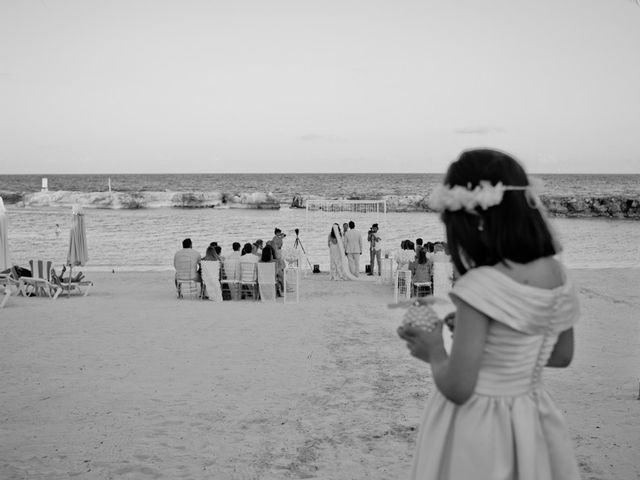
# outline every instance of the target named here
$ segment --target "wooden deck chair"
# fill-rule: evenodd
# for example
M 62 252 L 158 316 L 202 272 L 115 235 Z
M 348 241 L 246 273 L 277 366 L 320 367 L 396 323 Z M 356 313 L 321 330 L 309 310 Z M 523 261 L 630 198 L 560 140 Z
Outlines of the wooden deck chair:
M 232 300 L 238 300 L 240 297 L 240 282 L 239 259 L 225 259 L 221 266 L 221 274 L 220 281 L 222 289 L 223 297 Z
M 62 288 L 56 285 L 51 282 L 52 261 L 34 260 L 29 261 L 32 273 L 32 277 L 20 277 L 21 288 L 23 288 L 25 293 L 33 293 L 39 296 L 47 296 L 55 300 L 62 291 Z
M 204 288 L 205 297 L 212 301 L 217 301 L 219 302 L 223 300 L 222 291 L 220 281 L 220 261 L 215 261 L 203 260 L 201 263 L 201 272 Z
M 71 292 L 76 292 L 84 296 L 88 296 L 90 290 L 93 285 L 93 281 L 84 280 L 82 272 L 77 273 L 72 279 L 65 279 L 57 275 L 55 269 L 51 268 L 51 283 L 61 288 L 61 292 L 66 292 L 70 296 Z
M 271 300 L 276 301 L 276 291 L 275 268 L 275 262 L 259 262 L 257 265 L 257 277 L 260 300 L 264 301 L 267 300 Z
M 253 262 L 240 262 L 240 276 L 241 298 L 251 298 L 256 301 L 258 298 L 257 264 Z

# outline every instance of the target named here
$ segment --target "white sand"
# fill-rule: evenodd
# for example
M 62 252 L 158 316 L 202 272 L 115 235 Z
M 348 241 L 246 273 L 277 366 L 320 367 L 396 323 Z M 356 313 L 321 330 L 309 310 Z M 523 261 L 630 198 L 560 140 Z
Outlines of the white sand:
M 392 298 L 391 286 L 372 282 L 329 282 L 324 274 L 304 279 L 300 304 L 175 300 L 171 272 L 87 274 L 96 284 L 89 296 L 56 299 L 12 297 L 0 314 L 0 479 L 180 479 L 401 479 L 407 476 L 423 405 L 433 390 L 426 365 L 412 359 L 394 332 L 402 312 L 386 309 Z M 586 270 L 572 272 L 583 300 L 583 317 L 577 331 L 577 354 L 570 369 L 547 370 L 547 384 L 565 412 L 585 479 L 640 479 L 639 337 L 640 270 Z

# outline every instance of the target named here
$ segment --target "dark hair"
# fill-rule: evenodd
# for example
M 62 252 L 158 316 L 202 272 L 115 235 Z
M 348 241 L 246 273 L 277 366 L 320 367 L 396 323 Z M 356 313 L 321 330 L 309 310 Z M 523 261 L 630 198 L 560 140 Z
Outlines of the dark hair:
M 350 229 L 354 229 L 355 227 L 355 223 L 353 221 L 349 221 L 348 225 Z
M 215 245 L 215 251 L 218 256 L 219 256 L 222 250 L 222 247 L 218 245 Z
M 330 237 L 336 239 L 337 239 L 335 234 L 334 232 L 333 225 L 331 229 L 330 232 Z M 337 226 L 337 231 L 338 229 L 339 234 L 341 234 L 340 226 L 336 223 L 334 225 Z
M 282 232 L 281 231 L 280 229 L 276 227 L 274 230 L 274 234 L 276 235 Z
M 239 251 L 241 247 L 241 244 L 238 242 L 233 242 L 232 247 L 233 251 Z
M 528 263 L 536 259 L 556 254 L 558 249 L 544 216 L 539 208 L 533 208 L 522 190 L 505 191 L 501 203 L 484 210 L 477 206 L 474 215 L 465 210 L 449 211 L 445 210 L 441 217 L 445 225 L 449 250 L 455 267 L 462 276 L 469 268 L 494 265 L 509 260 L 519 263 Z M 495 185 L 499 182 L 509 186 L 528 186 L 529 182 L 524 169 L 513 157 L 500 151 L 488 149 L 478 149 L 463 152 L 455 162 L 450 165 L 443 183 L 450 187 L 458 185 L 473 189 L 483 180 Z
M 407 239 L 406 239 L 401 242 L 401 249 L 406 250 L 414 250 L 414 246 L 415 247 L 412 241 Z
M 427 263 L 427 258 L 426 253 L 424 249 L 420 249 L 418 252 L 417 259 L 419 264 L 423 264 Z
M 268 244 L 263 248 L 261 258 L 261 262 L 272 262 L 274 258 L 274 254 L 273 249 L 270 244 Z
M 417 244 L 415 245 L 422 246 L 423 244 L 423 239 L 421 238 L 417 238 L 415 243 Z
M 242 250 L 242 255 L 249 254 L 251 254 L 253 250 L 253 247 L 251 243 L 245 243 Z
M 192 246 L 192 242 L 190 238 L 187 238 L 183 240 L 182 244 L 183 248 L 191 248 Z

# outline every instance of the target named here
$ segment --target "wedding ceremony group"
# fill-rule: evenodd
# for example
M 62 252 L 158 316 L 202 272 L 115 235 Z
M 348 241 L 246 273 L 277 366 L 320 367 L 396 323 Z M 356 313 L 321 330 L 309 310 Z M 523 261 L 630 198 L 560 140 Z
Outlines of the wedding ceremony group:
M 221 245 L 216 241 L 211 241 L 203 257 L 193 247 L 191 238 L 187 238 L 182 241 L 182 248 L 175 253 L 173 263 L 175 270 L 175 282 L 178 298 L 193 297 L 211 300 L 236 300 L 248 298 L 255 300 L 275 299 L 284 295 L 285 287 L 285 264 L 282 248 L 285 234 L 276 226 L 273 238 L 265 243 L 262 239 L 247 243 L 233 242 L 229 253 L 223 253 Z

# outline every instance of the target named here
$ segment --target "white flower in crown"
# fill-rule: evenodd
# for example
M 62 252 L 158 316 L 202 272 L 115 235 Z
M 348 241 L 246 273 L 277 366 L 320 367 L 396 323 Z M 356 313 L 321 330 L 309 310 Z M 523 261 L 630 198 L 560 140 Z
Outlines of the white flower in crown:
M 501 182 L 493 185 L 488 181 L 483 180 L 472 190 L 463 186 L 458 185 L 451 187 L 443 185 L 438 186 L 433 192 L 429 200 L 429 206 L 436 211 L 457 211 L 463 209 L 470 213 L 474 213 L 476 208 L 480 207 L 484 210 L 501 203 L 504 194 L 505 188 Z

